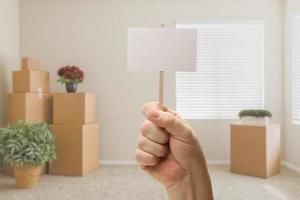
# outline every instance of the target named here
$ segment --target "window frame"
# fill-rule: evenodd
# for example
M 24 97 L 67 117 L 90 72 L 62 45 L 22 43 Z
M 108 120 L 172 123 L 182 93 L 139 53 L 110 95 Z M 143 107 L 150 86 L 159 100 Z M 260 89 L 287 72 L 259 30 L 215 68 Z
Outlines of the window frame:
M 177 24 L 178 25 L 186 24 L 189 25 L 197 24 L 210 25 L 208 24 L 215 25 L 254 25 L 261 26 L 262 30 L 262 82 L 262 109 L 265 109 L 266 92 L 265 87 L 266 87 L 265 80 L 265 28 L 265 20 L 263 19 L 243 19 L 223 20 L 193 20 L 177 19 L 179 20 L 175 20 L 175 27 L 178 28 Z M 203 118 L 192 118 L 186 117 L 183 119 L 192 120 L 225 120 L 223 121 L 236 120 L 240 118 L 237 116 L 235 117 L 225 117 L 221 118 L 217 117 L 211 118 L 207 117 Z M 177 74 L 179 72 L 176 72 L 175 78 L 176 84 L 175 89 L 176 103 L 175 101 L 176 109 L 176 111 L 178 107 L 177 94 L 177 85 L 178 87 Z
M 292 113 L 291 119 L 292 117 L 292 123 L 296 125 L 300 125 L 300 120 L 298 120 L 294 119 L 295 105 L 295 97 L 294 93 L 295 93 L 294 89 L 295 79 L 294 73 L 296 69 L 296 47 L 295 43 L 296 39 L 296 21 L 299 20 L 300 20 L 300 12 L 295 14 L 292 17 L 292 28 L 291 26 L 292 32 L 292 40 L 291 44 L 292 56 L 292 71 L 291 75 L 292 79 L 291 86 L 291 96 L 292 106 L 292 110 L 291 115 Z M 300 71 L 300 66 L 299 69 Z M 300 99 L 299 100 L 300 102 Z

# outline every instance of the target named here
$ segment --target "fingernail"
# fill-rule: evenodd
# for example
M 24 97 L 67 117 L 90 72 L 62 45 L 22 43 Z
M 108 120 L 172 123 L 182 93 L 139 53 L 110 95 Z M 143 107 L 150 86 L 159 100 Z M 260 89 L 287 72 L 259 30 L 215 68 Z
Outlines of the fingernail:
M 160 117 L 160 113 L 156 111 L 154 111 L 151 113 L 151 117 L 154 119 L 156 119 Z

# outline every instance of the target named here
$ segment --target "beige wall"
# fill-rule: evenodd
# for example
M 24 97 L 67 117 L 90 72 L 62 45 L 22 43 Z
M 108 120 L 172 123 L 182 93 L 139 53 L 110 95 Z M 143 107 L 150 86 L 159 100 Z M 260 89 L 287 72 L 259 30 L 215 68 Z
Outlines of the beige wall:
M 274 122 L 281 123 L 282 107 L 282 49 L 282 7 L 280 0 L 166 0 L 70 0 L 27 0 L 21 2 L 21 55 L 37 56 L 43 61 L 45 69 L 51 71 L 51 91 L 63 91 L 62 87 L 55 82 L 57 68 L 62 65 L 73 64 L 81 66 L 86 71 L 86 82 L 80 86 L 80 91 L 92 91 L 97 93 L 97 112 L 99 121 L 101 125 L 101 160 L 132 160 L 138 134 L 138 128 L 143 119 L 140 113 L 140 107 L 144 102 L 157 100 L 157 73 L 126 72 L 126 35 L 127 27 L 157 27 L 162 22 L 166 22 L 170 27 L 176 19 L 196 20 L 222 19 L 265 19 L 265 72 L 266 108 L 274 113 Z M 229 121 L 223 120 L 194 120 L 190 122 L 194 127 L 203 146 L 209 160 L 229 160 Z M 174 73 L 167 73 L 167 104 L 175 108 L 175 82 Z
M 10 72 L 14 67 L 18 66 L 19 56 L 19 0 L 0 0 L 0 25 L 1 29 L 0 34 L 0 98 L 0 126 L 3 126 L 5 123 L 6 113 L 5 115 L 6 109 L 6 95 L 10 88 L 10 83 L 11 79 Z M 0 167 L 1 169 L 2 161 L 0 157 Z
M 285 91 L 284 96 L 285 96 L 284 101 L 284 120 L 285 128 L 284 126 L 285 134 L 285 157 L 286 161 L 300 168 L 300 155 L 299 157 L 300 149 L 300 125 L 292 124 L 292 100 L 291 96 L 292 94 L 291 90 L 292 86 L 292 66 L 293 68 L 292 61 L 292 19 L 294 14 L 300 14 L 300 0 L 286 0 L 285 13 L 286 13 L 285 24 L 285 50 L 284 81 L 285 85 L 284 90 Z
M 1 94 L 0 103 L 0 123 L 2 126 L 5 122 L 5 111 L 6 99 L 5 101 L 6 93 L 10 90 L 11 70 L 19 65 L 19 0 L 0 0 L 0 25 L 1 29 L 0 34 L 0 96 Z

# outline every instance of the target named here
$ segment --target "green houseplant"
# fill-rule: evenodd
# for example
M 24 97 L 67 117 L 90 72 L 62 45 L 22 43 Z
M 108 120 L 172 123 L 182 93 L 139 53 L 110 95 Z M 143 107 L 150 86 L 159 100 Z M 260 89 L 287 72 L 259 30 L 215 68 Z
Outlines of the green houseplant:
M 249 109 L 247 110 L 241 110 L 239 113 L 239 118 L 241 119 L 242 123 L 242 124 L 246 124 L 263 125 L 267 125 L 269 122 L 269 118 L 273 117 L 272 116 L 272 114 L 270 111 L 261 109 Z
M 30 123 L 20 120 L 10 125 L 6 128 L 0 128 L 0 154 L 2 154 L 5 162 L 9 165 L 13 167 L 14 172 L 16 179 L 16 184 L 18 188 L 29 188 L 34 186 L 38 184 L 38 182 L 42 167 L 44 166 L 47 161 L 52 162 L 56 157 L 56 150 L 55 139 L 48 127 L 47 123 Z

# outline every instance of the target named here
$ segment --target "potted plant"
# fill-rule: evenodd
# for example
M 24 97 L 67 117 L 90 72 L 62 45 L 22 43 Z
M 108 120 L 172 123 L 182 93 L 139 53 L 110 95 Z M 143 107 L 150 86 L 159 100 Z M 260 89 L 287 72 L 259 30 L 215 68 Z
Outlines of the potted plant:
M 273 117 L 272 116 L 272 114 L 270 111 L 259 109 L 255 110 L 243 110 L 239 112 L 239 118 L 241 119 L 242 123 L 242 124 L 255 125 L 268 125 L 269 123 L 269 118 Z
M 78 83 L 79 83 L 83 82 L 84 78 L 84 73 L 79 67 L 73 66 L 63 66 L 65 67 L 61 67 L 57 72 L 58 77 L 59 75 L 59 79 L 56 81 L 62 84 L 65 84 L 66 90 L 69 93 L 73 93 L 77 91 L 77 89 Z
M 42 167 L 48 162 L 52 162 L 56 157 L 56 150 L 55 139 L 48 127 L 47 123 L 28 123 L 22 120 L 20 120 L 10 125 L 6 128 L 0 128 L 0 154 L 2 154 L 5 162 L 13 168 L 14 174 L 16 178 L 16 186 L 19 188 L 28 188 L 36 186 L 38 182 Z

